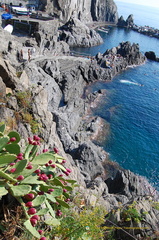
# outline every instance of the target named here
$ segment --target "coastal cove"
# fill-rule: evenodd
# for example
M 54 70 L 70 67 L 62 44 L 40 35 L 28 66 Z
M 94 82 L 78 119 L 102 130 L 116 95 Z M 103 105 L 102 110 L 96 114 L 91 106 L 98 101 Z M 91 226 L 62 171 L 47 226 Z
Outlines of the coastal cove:
M 159 145 L 159 126 L 158 122 L 159 114 L 159 64 L 151 61 L 147 61 L 144 65 L 129 68 L 125 71 L 118 75 L 110 82 L 95 82 L 89 89 L 90 92 L 98 91 L 100 89 L 106 89 L 106 96 L 103 96 L 97 108 L 92 109 L 94 115 L 99 116 L 106 120 L 110 125 L 110 132 L 108 138 L 101 145 L 110 155 L 110 159 L 119 163 L 123 167 L 143 176 L 147 177 L 150 182 L 158 189 L 158 175 L 159 167 L 158 169 Z M 108 49 L 118 45 L 121 42 L 126 40 L 132 42 L 139 43 L 140 49 L 142 53 L 150 50 L 156 52 L 156 55 L 159 55 L 159 40 L 148 36 L 145 36 L 130 30 L 119 28 L 113 28 L 111 27 L 108 34 L 99 32 L 105 42 L 102 45 L 86 49 L 76 48 L 75 51 L 79 51 L 88 55 L 95 55 L 98 51 L 103 53 Z
M 17 29 L 11 35 L 1 27 L 0 87 L 0 107 L 1 173 L 3 184 L 0 192 L 1 202 L 1 223 L 6 229 L 3 233 L 0 229 L 0 236 L 4 239 L 17 239 L 17 233 L 21 226 L 17 221 L 17 229 L 10 221 L 12 210 L 8 211 L 7 206 L 14 207 L 10 200 L 10 194 L 19 202 L 13 213 L 19 219 L 14 212 L 19 214 L 19 203 L 22 208 L 22 228 L 30 238 L 25 229 L 34 236 L 30 239 L 48 240 L 53 238 L 62 239 L 120 240 L 141 240 L 158 239 L 159 216 L 158 165 L 159 126 L 158 122 L 159 104 L 159 73 L 158 62 L 148 61 L 144 55 L 145 51 L 154 51 L 158 58 L 159 39 L 149 37 L 127 29 L 115 27 L 118 19 L 117 7 L 114 0 L 103 1 L 73 0 L 64 1 L 58 0 L 47 3 L 44 14 L 55 18 L 47 21 L 36 20 L 38 29 L 31 35 L 21 35 Z M 104 30 L 103 22 L 110 23 L 108 32 Z M 82 219 L 81 225 L 76 224 L 80 212 Z M 99 237 L 95 225 L 101 228 Z M 27 239 L 19 233 L 18 239 Z M 56 222 L 58 230 L 56 235 L 54 229 Z M 19 141 L 21 135 L 20 146 L 14 144 Z M 90 26 L 98 27 L 99 32 Z M 10 226 L 14 228 L 12 236 Z M 98 221 L 103 218 L 103 225 Z M 32 214 L 31 207 L 37 216 Z M 43 236 L 39 236 L 43 229 Z M 5 132 L 5 123 L 8 131 Z M 13 157 L 13 148 L 16 152 Z M 65 229 L 65 225 L 68 230 L 68 235 Z M 23 215 L 26 221 L 27 225 L 23 220 Z M 87 223 L 89 217 L 91 224 Z M 97 213 L 93 212 L 97 207 Z M 9 226 L 6 226 L 7 218 Z

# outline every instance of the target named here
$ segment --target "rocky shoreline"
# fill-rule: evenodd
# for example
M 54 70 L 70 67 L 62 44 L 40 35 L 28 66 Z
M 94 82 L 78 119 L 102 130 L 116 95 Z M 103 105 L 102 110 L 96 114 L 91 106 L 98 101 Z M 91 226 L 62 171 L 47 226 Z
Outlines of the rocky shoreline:
M 131 13 L 125 21 L 122 15 L 118 20 L 117 26 L 119 27 L 123 27 L 128 28 L 141 34 L 145 35 L 159 39 L 159 29 L 156 29 L 152 27 L 148 26 L 137 26 L 134 22 L 133 16 Z
M 132 233 L 131 229 L 127 230 L 127 233 L 115 228 L 115 239 L 127 239 L 129 232 L 137 239 L 142 239 L 146 236 L 155 236 L 154 232 L 158 230 L 159 217 L 158 212 L 152 203 L 158 200 L 158 193 L 148 182 L 145 178 L 123 169 L 116 163 L 110 161 L 109 156 L 103 149 L 93 143 L 92 138 L 97 137 L 99 132 L 98 123 L 103 124 L 101 118 L 93 118 L 86 121 L 86 115 L 90 109 L 90 105 L 98 99 L 103 92 L 94 93 L 84 96 L 84 88 L 95 81 L 110 81 L 117 74 L 124 70 L 129 66 L 143 64 L 147 58 L 141 54 L 138 44 L 131 44 L 128 42 L 123 42 L 118 46 L 106 51 L 104 54 L 98 54 L 92 59 L 70 56 L 68 44 L 62 39 L 58 39 L 58 34 L 64 34 L 58 31 L 58 25 L 54 26 L 54 31 L 50 32 L 49 28 L 40 25 L 41 41 L 39 48 L 35 39 L 31 38 L 25 38 L 19 42 L 17 38 L 1 30 L 2 39 L 1 37 L 0 80 L 1 106 L 0 116 L 1 122 L 5 121 L 22 135 L 24 139 L 32 135 L 31 123 L 25 120 L 21 114 L 22 110 L 16 97 L 18 92 L 24 93 L 29 92 L 31 96 L 30 111 L 32 118 L 37 121 L 38 127 L 38 133 L 45 143 L 44 148 L 52 149 L 53 147 L 57 147 L 62 155 L 67 161 L 67 166 L 73 170 L 72 177 L 80 184 L 79 191 L 87 204 L 93 206 L 97 204 L 105 207 L 108 213 L 116 210 L 115 214 L 109 216 L 108 220 L 121 226 L 123 221 L 121 207 L 125 208 L 135 201 L 138 210 L 140 214 L 147 211 L 147 215 L 143 215 L 143 220 L 137 225 L 133 222 L 128 222 L 128 227 L 138 227 L 139 231 Z M 29 61 L 25 60 L 21 62 L 17 58 L 17 50 L 27 44 L 28 47 L 35 47 L 36 52 Z M 105 225 L 109 226 L 108 221 Z M 21 142 L 23 147 L 24 141 Z

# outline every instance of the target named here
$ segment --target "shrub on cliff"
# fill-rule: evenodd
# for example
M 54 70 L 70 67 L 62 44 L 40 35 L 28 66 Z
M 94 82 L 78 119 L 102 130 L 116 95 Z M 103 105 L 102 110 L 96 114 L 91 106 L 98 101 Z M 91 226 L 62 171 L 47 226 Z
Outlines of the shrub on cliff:
M 17 132 L 13 131 L 5 134 L 5 125 L 1 125 L 0 128 L 0 192 L 1 202 L 4 198 L 14 199 L 12 208 L 15 209 L 15 204 L 20 208 L 16 208 L 14 222 L 22 221 L 25 228 L 37 239 L 45 240 L 43 229 L 47 226 L 54 226 L 59 225 L 63 215 L 63 209 L 69 208 L 69 193 L 71 192 L 76 181 L 64 178 L 63 175 L 67 176 L 71 173 L 71 169 L 67 169 L 63 166 L 65 162 L 62 157 L 58 155 L 58 151 L 55 147 L 53 151 L 43 150 L 44 153 L 38 154 L 38 146 L 41 140 L 36 134 L 32 139 L 28 137 L 28 143 L 25 150 L 22 152 L 19 144 L 20 136 Z M 5 221 L 1 220 L 1 229 L 5 235 L 9 239 L 13 238 L 16 230 L 16 226 L 14 226 L 14 231 L 11 232 L 12 224 L 7 224 L 6 220 L 8 212 L 6 213 L 5 208 L 3 208 L 3 213 Z M 21 212 L 21 217 L 17 218 L 18 211 Z

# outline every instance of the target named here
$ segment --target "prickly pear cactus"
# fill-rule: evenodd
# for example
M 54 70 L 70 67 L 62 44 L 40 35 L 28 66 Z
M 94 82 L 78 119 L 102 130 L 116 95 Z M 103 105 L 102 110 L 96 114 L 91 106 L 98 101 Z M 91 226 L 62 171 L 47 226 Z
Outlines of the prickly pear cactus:
M 38 147 L 40 144 L 41 139 L 37 136 L 33 136 L 33 138 L 28 138 L 28 143 L 24 152 L 22 154 L 19 144 L 21 138 L 17 132 L 13 131 L 6 135 L 5 132 L 5 125 L 1 125 L 0 128 L 0 197 L 9 194 L 16 198 L 21 205 L 25 214 L 26 220 L 23 225 L 30 231 L 32 235 L 38 239 L 47 239 L 43 236 L 43 231 L 37 228 L 41 223 L 50 225 L 52 226 L 60 224 L 60 220 L 62 219 L 62 208 L 69 208 L 69 204 L 70 198 L 69 194 L 72 190 L 76 182 L 75 180 L 67 179 L 63 176 L 68 176 L 71 172 L 71 170 L 64 167 L 66 161 L 62 157 L 58 155 L 58 149 L 54 148 L 50 153 L 47 149 L 43 149 L 43 153 L 38 154 Z M 45 216 L 47 213 L 47 220 L 45 220 Z

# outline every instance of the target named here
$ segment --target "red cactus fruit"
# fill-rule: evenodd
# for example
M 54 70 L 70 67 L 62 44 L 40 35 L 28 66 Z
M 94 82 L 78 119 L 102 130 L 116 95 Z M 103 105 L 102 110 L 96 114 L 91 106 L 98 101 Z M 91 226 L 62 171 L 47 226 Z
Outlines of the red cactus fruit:
M 15 163 L 11 163 L 8 165 L 13 166 L 15 165 Z
M 31 208 L 26 212 L 30 215 L 34 215 L 36 213 L 36 209 L 35 208 Z
M 54 164 L 51 165 L 52 168 L 56 168 L 56 165 Z
M 33 139 L 36 141 L 40 141 L 40 137 L 39 137 L 35 135 L 34 134 Z
M 37 220 L 33 218 L 31 218 L 30 221 L 33 227 L 35 227 L 37 223 Z
M 53 149 L 55 153 L 58 153 L 59 151 L 56 147 Z
M 33 172 L 37 174 L 38 174 L 42 171 L 39 169 L 38 169 Z
M 38 192 L 38 195 L 44 195 L 44 193 L 45 192 L 42 191 Z
M 17 156 L 18 161 L 19 160 L 23 160 L 24 159 L 23 156 Z
M 34 215 L 30 218 L 35 219 L 38 221 L 40 220 L 40 216 L 38 215 Z
M 11 139 L 10 137 L 10 142 L 13 142 L 17 140 L 15 139 L 17 138 L 13 137 Z
M 62 214 L 61 210 L 57 210 L 56 213 L 57 216 L 61 216 Z
M 23 153 L 20 153 L 16 156 L 23 156 Z
M 44 231 L 42 230 L 38 230 L 39 234 L 42 235 Z
M 16 170 L 16 168 L 13 168 L 9 170 L 11 171 L 9 172 L 14 173 Z
M 65 199 L 65 202 L 69 202 L 70 201 L 69 197 L 68 199 Z
M 26 205 L 24 206 L 28 207 L 32 207 L 33 206 L 33 202 L 30 201 L 24 204 Z
M 54 189 L 50 189 L 47 191 L 52 192 L 54 191 Z
M 67 176 L 69 176 L 70 173 L 69 172 L 65 172 L 63 173 Z
M 73 172 L 72 171 L 71 169 L 67 168 L 66 167 L 66 171 L 69 173 Z
M 46 237 L 41 237 L 40 240 L 47 240 Z
M 25 178 L 24 177 L 23 175 L 19 175 L 16 179 L 19 181 L 21 181 Z
M 62 164 L 66 163 L 66 160 L 62 160 Z
M 29 200 L 31 200 L 35 198 L 35 195 L 32 193 L 30 193 L 26 195 L 25 194 L 25 198 Z
M 48 174 L 47 176 L 50 180 L 52 178 L 52 174 Z
M 43 149 L 43 153 L 47 152 L 49 150 L 47 149 Z
M 26 168 L 27 169 L 32 169 L 33 167 L 33 166 L 29 164 Z

